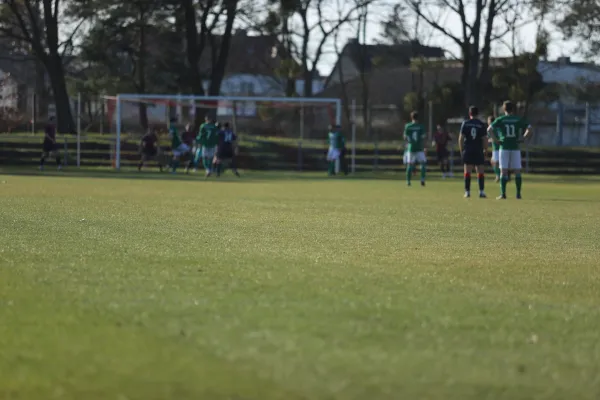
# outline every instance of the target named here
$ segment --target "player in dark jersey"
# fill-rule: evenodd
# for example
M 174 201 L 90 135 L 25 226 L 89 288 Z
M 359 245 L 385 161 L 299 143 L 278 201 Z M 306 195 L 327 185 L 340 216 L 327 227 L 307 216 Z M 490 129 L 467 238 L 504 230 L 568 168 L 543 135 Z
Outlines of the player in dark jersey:
M 487 124 L 478 119 L 479 109 L 472 105 L 469 109 L 469 118 L 463 122 L 460 129 L 459 144 L 464 166 L 465 197 L 470 198 L 471 174 L 475 166 L 478 175 L 479 191 L 480 191 L 479 198 L 486 198 L 484 190 L 484 168 L 485 158 L 484 153 L 487 146 Z
M 442 174 L 442 178 L 450 177 L 449 153 L 447 148 L 448 144 L 452 139 L 450 135 L 441 125 L 437 125 L 437 129 L 433 139 L 433 144 L 436 149 L 437 158 Z
M 54 155 L 56 160 L 57 168 L 60 170 L 62 167 L 60 154 L 59 154 L 56 142 L 56 128 L 55 121 L 54 117 L 50 117 L 48 122 L 45 127 L 45 134 L 43 144 L 42 155 L 40 161 L 40 170 L 43 170 L 46 158 Z
M 196 136 L 192 129 L 192 126 L 189 122 L 185 127 L 182 133 L 182 142 L 191 150 L 185 155 L 189 158 L 185 170 L 185 172 L 187 175 L 194 164 L 194 157 L 195 153 L 194 144 L 195 138 Z
M 216 175 L 220 177 L 223 167 L 223 161 L 228 160 L 230 161 L 230 168 L 238 178 L 240 175 L 237 169 L 236 161 L 237 145 L 237 136 L 230 128 L 229 123 L 224 123 L 219 132 L 217 148 L 215 158 Z
M 141 151 L 141 159 L 138 165 L 138 171 L 141 171 L 145 164 L 147 162 L 152 159 L 156 159 L 161 172 L 163 171 L 163 167 L 162 162 L 158 156 L 158 136 L 156 130 L 156 128 L 152 128 L 143 136 L 140 143 Z

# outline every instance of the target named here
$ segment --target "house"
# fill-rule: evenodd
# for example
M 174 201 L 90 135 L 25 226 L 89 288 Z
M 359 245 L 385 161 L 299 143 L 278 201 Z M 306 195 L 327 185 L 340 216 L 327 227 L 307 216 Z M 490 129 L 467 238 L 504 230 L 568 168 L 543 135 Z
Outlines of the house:
M 17 110 L 19 103 L 19 84 L 17 81 L 10 73 L 0 70 L 0 109 L 4 112 L 7 110 Z
M 296 94 L 301 95 L 304 87 L 301 66 L 286 50 L 276 36 L 270 35 L 251 36 L 244 30 L 238 30 L 232 37 L 225 74 L 220 90 L 220 96 L 230 96 L 285 97 L 288 84 L 292 84 Z M 257 113 L 257 107 L 255 102 L 247 102 L 243 104 L 236 104 L 236 115 L 240 117 L 255 117 Z M 203 52 L 200 70 L 206 76 L 210 75 L 211 63 L 211 51 L 210 46 Z M 321 76 L 315 75 L 312 84 L 313 93 L 319 93 L 323 88 L 324 80 Z M 233 114 L 231 104 L 221 103 L 216 115 L 223 116 L 229 116 Z M 210 83 L 207 79 L 203 84 L 206 92 Z M 218 43 L 218 37 L 215 42 Z
M 589 145 L 600 146 L 600 108 L 597 100 L 600 87 L 600 66 L 592 63 L 572 61 L 569 57 L 561 57 L 554 61 L 539 61 L 537 68 L 544 82 L 556 90 L 560 100 L 544 105 L 543 110 L 536 110 L 537 119 L 544 119 L 544 126 L 536 128 L 536 132 L 544 131 L 545 134 L 535 135 L 537 144 L 548 145 L 560 144 L 570 146 Z M 591 94 L 592 99 L 597 99 L 588 107 L 580 95 L 585 92 Z M 586 125 L 586 112 L 588 112 L 589 124 Z
M 374 129 L 388 130 L 399 127 L 403 122 L 400 115 L 404 108 L 404 100 L 407 94 L 419 89 L 425 92 L 429 91 L 437 85 L 443 85 L 447 83 L 460 81 L 462 69 L 458 67 L 439 68 L 424 71 L 422 78 L 411 67 L 403 66 L 403 67 L 375 69 L 363 81 L 360 77 L 356 77 L 341 84 L 331 85 L 323 90 L 318 96 L 325 98 L 342 98 L 344 105 L 345 114 L 349 112 L 349 106 L 353 101 L 357 107 L 357 123 L 358 127 L 364 127 L 362 116 L 365 99 L 369 103 L 371 126 Z M 345 115 L 344 120 L 348 121 L 351 116 Z M 367 88 L 368 98 L 365 98 L 365 87 Z
M 360 44 L 357 39 L 350 39 L 344 47 L 338 59 L 324 85 L 326 89 L 343 81 L 349 81 L 359 76 L 362 71 L 369 72 L 380 69 L 405 67 L 409 67 L 411 63 L 411 59 L 421 57 L 428 59 L 443 59 L 445 56 L 445 52 L 442 48 L 425 46 L 416 41 L 411 41 L 393 45 L 377 44 L 370 45 Z
M 286 53 L 286 49 L 276 36 L 270 35 L 250 35 L 244 30 L 238 30 L 232 35 L 224 77 L 221 83 L 219 96 L 268 97 L 285 97 L 287 88 L 291 86 L 296 94 L 302 94 L 304 83 L 301 66 L 295 59 Z M 187 102 L 177 102 L 177 93 L 173 93 L 173 102 L 178 104 L 169 112 L 178 116 L 181 122 L 192 119 L 193 101 Z M 258 116 L 258 107 L 256 102 L 236 102 L 236 117 L 243 118 L 254 118 Z M 207 108 L 215 107 L 218 117 L 233 117 L 233 103 L 224 101 L 218 102 L 206 102 L 196 101 Z M 203 52 L 199 64 L 199 69 L 202 76 L 210 77 L 213 62 L 211 43 L 209 42 Z M 148 117 L 150 122 L 165 122 L 165 116 L 169 113 L 163 101 L 147 108 Z M 139 110 L 135 103 L 127 103 L 122 106 L 122 118 L 133 123 L 139 120 Z M 319 93 L 323 88 L 324 79 L 317 74 L 313 79 L 313 93 Z M 210 80 L 206 79 L 203 83 L 205 93 L 209 92 Z M 213 40 L 214 46 L 218 47 L 221 40 L 221 36 L 215 36 Z

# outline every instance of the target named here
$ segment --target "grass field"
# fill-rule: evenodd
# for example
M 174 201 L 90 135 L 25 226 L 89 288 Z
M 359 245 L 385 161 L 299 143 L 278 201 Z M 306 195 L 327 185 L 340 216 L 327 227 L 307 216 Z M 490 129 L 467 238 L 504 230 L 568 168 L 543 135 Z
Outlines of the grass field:
M 463 200 L 461 180 L 431 181 L 426 188 L 404 186 L 401 175 L 328 180 L 316 175 L 251 174 L 240 180 L 206 181 L 165 175 L 91 172 L 44 176 L 8 170 L 0 180 L 0 399 L 347 399 L 595 399 L 600 398 L 600 180 L 576 180 L 525 176 L 523 201 L 514 201 L 514 186 L 509 186 L 510 200 Z M 488 193 L 495 196 L 498 188 L 488 180 Z

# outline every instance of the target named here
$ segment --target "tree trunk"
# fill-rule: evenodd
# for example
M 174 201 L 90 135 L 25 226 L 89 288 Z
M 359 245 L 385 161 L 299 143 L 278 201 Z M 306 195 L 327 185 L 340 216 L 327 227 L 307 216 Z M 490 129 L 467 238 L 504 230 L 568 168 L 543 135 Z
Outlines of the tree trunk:
M 486 31 L 484 37 L 484 43 L 482 51 L 482 56 L 481 69 L 479 78 L 480 86 L 479 84 L 480 89 L 489 88 L 490 84 L 490 68 L 491 46 L 493 29 L 493 25 L 496 13 L 496 0 L 490 0 L 488 7 L 488 14 L 486 24 Z
M 308 23 L 308 17 L 306 9 L 302 9 L 299 14 L 302 20 L 303 32 L 302 42 L 301 47 L 301 63 L 303 71 L 304 85 L 304 90 L 303 97 L 312 97 L 312 72 L 308 65 L 308 50 L 310 33 L 310 29 Z
M 217 60 L 213 60 L 213 67 L 211 73 L 211 79 L 209 89 L 209 95 L 214 96 L 219 96 L 221 85 L 225 75 L 227 64 L 234 22 L 236 17 L 238 0 L 228 0 L 226 4 L 227 10 L 227 16 L 225 29 L 221 39 Z
M 33 117 L 36 119 L 42 116 L 47 117 L 48 111 L 48 95 L 46 85 L 46 69 L 42 62 L 36 56 L 35 64 L 36 78 L 34 95 L 35 93 L 35 100 L 34 104 L 35 110 L 35 114 Z
M 287 97 L 292 97 L 296 92 L 296 77 L 297 71 L 294 69 L 295 61 L 291 56 L 293 43 L 289 29 L 289 17 L 285 17 L 282 27 L 282 41 L 285 46 L 285 53 L 282 58 L 282 64 L 284 62 L 286 75 L 287 75 L 285 85 L 285 93 Z
M 304 71 L 304 97 L 312 97 L 313 95 L 313 70 L 306 68 L 308 69 Z
M 467 92 L 468 104 L 478 105 L 479 101 L 479 80 L 480 54 L 480 41 L 481 23 L 483 8 L 483 0 L 476 0 L 475 20 L 472 29 L 473 43 L 470 49 L 471 55 L 469 77 L 470 75 L 468 90 Z
M 52 88 L 56 111 L 57 131 L 63 133 L 75 133 L 75 129 L 69 96 L 67 91 L 63 65 L 60 56 L 57 55 L 48 57 L 48 64 L 46 67 Z
M 193 0 L 182 0 L 182 4 L 184 12 L 185 31 L 186 56 L 188 69 L 186 74 L 191 88 L 192 94 L 198 96 L 204 95 L 204 90 L 201 75 L 199 71 L 199 61 L 204 47 L 198 44 L 198 33 L 196 15 L 196 11 Z M 195 126 L 198 127 L 202 121 L 201 109 L 195 106 Z
M 470 76 L 471 59 L 470 44 L 467 42 L 463 44 L 462 52 L 463 58 L 463 67 L 461 75 L 461 85 L 465 90 L 465 104 L 467 107 L 470 105 L 469 100 L 470 102 L 469 95 L 469 85 L 468 87 Z
M 147 59 L 146 36 L 146 17 L 144 9 L 140 9 L 139 12 L 139 43 L 137 64 L 137 83 L 139 94 L 146 94 L 146 63 Z M 139 109 L 139 122 L 144 134 L 148 129 L 148 121 L 147 108 L 146 103 L 140 102 L 138 107 Z

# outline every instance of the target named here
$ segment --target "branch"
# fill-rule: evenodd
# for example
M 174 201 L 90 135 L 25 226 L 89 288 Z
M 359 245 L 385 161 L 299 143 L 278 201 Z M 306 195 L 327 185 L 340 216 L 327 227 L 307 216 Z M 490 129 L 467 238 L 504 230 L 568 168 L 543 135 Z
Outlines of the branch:
M 63 50 L 61 53 L 61 58 L 63 58 L 64 57 L 66 53 L 68 48 L 72 48 L 73 46 L 73 40 L 75 36 L 85 21 L 86 21 L 83 17 L 73 30 L 67 39 L 58 44 L 58 49 L 63 48 Z
M 26 7 L 29 17 L 31 23 L 32 35 L 32 39 L 39 43 L 41 46 L 42 39 L 42 35 L 39 29 L 37 22 L 37 16 L 33 9 L 29 0 L 25 0 L 24 3 Z M 24 29 L 27 30 L 26 26 Z
M 531 23 L 533 22 L 531 21 L 524 21 L 519 24 L 515 24 L 514 26 L 510 26 L 508 27 L 500 33 L 493 36 L 491 40 L 494 41 L 501 39 L 514 30 L 518 30 L 526 26 Z
M 466 41 L 462 41 L 436 22 L 426 16 L 421 12 L 419 2 L 416 0 L 410 0 L 409 3 L 414 12 L 428 24 L 435 29 L 455 42 L 458 46 L 463 47 Z
M 467 28 L 472 32 L 473 26 L 467 22 L 465 11 L 465 6 L 463 0 L 458 0 L 458 7 L 451 4 L 449 0 L 440 0 L 445 6 L 449 8 L 457 14 L 458 14 L 461 20 L 463 33 L 463 39 L 467 39 Z
M 323 53 L 323 47 L 329 38 L 330 35 L 338 30 L 343 25 L 351 21 L 352 19 L 352 15 L 359 9 L 373 3 L 374 0 L 366 0 L 364 1 L 360 1 L 346 13 L 341 15 L 340 16 L 334 26 L 329 29 L 326 29 L 322 21 L 318 22 L 319 27 L 323 36 L 319 42 L 313 61 L 312 70 L 315 70 L 318 62 Z M 322 15 L 321 4 L 323 3 L 319 1 L 317 9 L 320 17 Z

